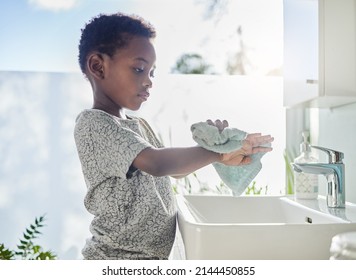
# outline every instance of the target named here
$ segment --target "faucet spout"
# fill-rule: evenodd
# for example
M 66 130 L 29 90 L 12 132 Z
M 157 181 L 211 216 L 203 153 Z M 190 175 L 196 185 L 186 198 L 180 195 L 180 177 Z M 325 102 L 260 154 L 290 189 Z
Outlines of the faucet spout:
M 328 182 L 327 203 L 328 207 L 333 208 L 345 208 L 345 182 L 344 177 L 345 169 L 343 163 L 292 163 L 294 171 L 299 172 L 314 174 L 321 174 L 325 176 Z

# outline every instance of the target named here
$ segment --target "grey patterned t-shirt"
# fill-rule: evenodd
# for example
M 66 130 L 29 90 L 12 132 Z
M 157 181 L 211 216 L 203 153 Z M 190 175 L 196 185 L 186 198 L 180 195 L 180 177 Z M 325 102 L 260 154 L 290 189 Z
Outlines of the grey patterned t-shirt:
M 176 217 L 176 207 L 173 193 L 168 177 L 155 177 L 132 167 L 132 162 L 141 151 L 148 147 L 162 147 L 147 123 L 142 119 L 137 118 L 121 119 L 100 110 L 88 109 L 79 114 L 76 123 L 74 135 L 79 156 L 87 188 L 87 193 L 84 200 L 85 207 L 94 217 L 89 228 L 93 236 L 87 240 L 82 252 L 85 259 L 168 259 L 175 237 Z

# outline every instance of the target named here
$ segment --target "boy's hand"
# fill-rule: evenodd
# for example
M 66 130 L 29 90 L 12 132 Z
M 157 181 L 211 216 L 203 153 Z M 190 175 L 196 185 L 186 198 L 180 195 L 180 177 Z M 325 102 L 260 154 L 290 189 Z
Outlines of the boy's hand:
M 262 146 L 271 143 L 275 139 L 269 135 L 263 135 L 260 133 L 251 133 L 253 134 L 248 134 L 243 142 L 243 146 L 238 150 L 231 152 L 232 153 L 221 154 L 221 158 L 219 162 L 229 166 L 243 165 L 251 163 L 251 159 L 250 155 L 258 153 L 265 153 L 274 150 L 270 147 L 264 147 Z M 210 119 L 206 121 L 210 125 L 216 126 L 220 133 L 229 125 L 226 120 L 220 121 L 222 120 L 217 120 L 214 122 Z
M 210 125 L 216 126 L 221 134 L 222 130 L 223 132 L 223 129 L 229 126 L 228 122 L 226 120 L 220 121 L 222 120 L 216 120 L 214 123 L 212 120 L 208 119 L 206 122 Z
M 234 151 L 230 153 L 222 154 L 221 157 L 220 163 L 231 166 L 243 165 L 251 163 L 251 159 L 250 155 L 258 153 L 264 153 L 272 151 L 272 147 L 263 147 L 263 145 L 273 142 L 274 138 L 269 135 L 261 135 L 261 133 L 254 133 L 252 134 L 248 134 L 246 138 L 243 142 L 243 146 L 238 150 Z

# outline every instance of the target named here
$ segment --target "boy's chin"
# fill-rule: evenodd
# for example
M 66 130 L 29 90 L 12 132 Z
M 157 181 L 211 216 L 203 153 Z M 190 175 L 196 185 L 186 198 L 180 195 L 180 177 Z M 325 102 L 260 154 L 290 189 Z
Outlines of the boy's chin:
M 138 106 L 133 106 L 129 108 L 126 108 L 126 110 L 133 111 L 138 111 L 141 107 L 141 105 L 136 105 Z

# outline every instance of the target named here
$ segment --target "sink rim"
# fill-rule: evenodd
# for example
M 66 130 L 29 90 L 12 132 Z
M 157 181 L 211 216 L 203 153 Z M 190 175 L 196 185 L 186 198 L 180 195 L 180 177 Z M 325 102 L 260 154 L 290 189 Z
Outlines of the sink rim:
M 244 196 L 236 197 L 228 195 L 213 195 L 191 194 L 184 195 L 178 194 L 177 196 L 178 220 L 184 220 L 184 222 L 192 225 L 207 226 L 276 226 L 314 226 L 326 224 L 333 225 L 351 223 L 356 223 L 356 204 L 348 203 L 345 209 L 338 209 L 336 213 L 330 213 L 330 210 L 320 206 L 326 205 L 326 198 L 320 195 L 317 200 L 296 200 L 294 196 L 286 195 L 268 195 Z M 310 213 L 312 215 L 316 215 L 321 218 L 329 219 L 331 221 L 313 223 L 289 222 L 285 221 L 281 222 L 215 222 L 204 221 L 204 218 L 199 217 L 199 210 L 194 213 L 194 209 L 187 205 L 187 202 L 189 205 L 188 197 L 206 198 L 231 199 L 257 200 L 260 199 L 277 200 L 281 208 L 283 203 Z M 346 210 L 351 211 L 354 216 L 353 220 L 348 219 L 346 215 Z

